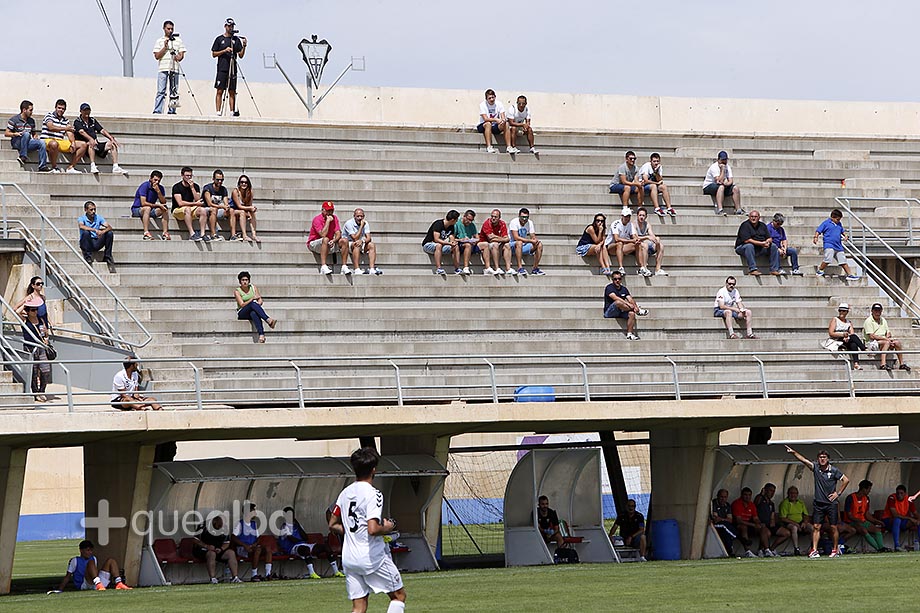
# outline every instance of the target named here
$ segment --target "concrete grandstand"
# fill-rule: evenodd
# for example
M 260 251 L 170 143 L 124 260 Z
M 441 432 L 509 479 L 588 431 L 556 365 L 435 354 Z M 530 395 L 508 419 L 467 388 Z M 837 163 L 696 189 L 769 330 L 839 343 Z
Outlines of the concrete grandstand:
M 450 437 L 470 432 L 650 432 L 654 486 L 671 491 L 685 556 L 701 555 L 700 502 L 712 496 L 712 450 L 724 430 L 753 427 L 902 426 L 890 437 L 915 441 L 917 374 L 879 371 L 870 359 L 859 372 L 819 346 L 839 302 L 848 302 L 857 328 L 878 300 L 894 332 L 910 350 L 920 348 L 916 325 L 913 227 L 920 212 L 908 201 L 920 176 L 920 142 L 869 114 L 864 105 L 635 99 L 613 120 L 609 111 L 625 100 L 607 96 L 594 110 L 581 107 L 573 126 L 559 119 L 566 95 L 531 96 L 531 103 L 547 109 L 545 123 L 536 122 L 540 155 L 488 156 L 473 129 L 477 92 L 397 92 L 389 101 L 360 102 L 369 92 L 344 89 L 342 107 L 315 123 L 304 122 L 278 86 L 254 84 L 255 96 L 280 101 L 269 119 L 149 118 L 132 102 L 131 89 L 141 85 L 103 79 L 101 95 L 73 77 L 52 78 L 53 93 L 12 74 L 0 104 L 12 116 L 20 98 L 32 98 L 39 118 L 53 97 L 64 96 L 74 109 L 85 95 L 123 145 L 120 162 L 132 175 L 67 176 L 21 172 L 9 147 L 0 152 L 0 181 L 23 189 L 4 188 L 4 217 L 17 220 L 48 249 L 60 268 L 51 267 L 53 316 L 64 328 L 103 335 L 64 340 L 62 358 L 77 373 L 68 399 L 62 372 L 54 372 L 59 399 L 37 408 L 7 371 L 0 465 L 16 467 L 4 480 L 2 527 L 18 523 L 26 448 L 86 446 L 85 466 L 114 465 L 132 486 L 86 485 L 86 508 L 101 497 L 116 500 L 125 513 L 145 506 L 154 444 L 170 441 L 290 438 L 346 441 L 380 435 L 383 453 L 427 453 L 445 463 Z M 640 343 L 627 343 L 618 322 L 600 317 L 606 278 L 573 247 L 596 210 L 615 220 L 620 205 L 605 187 L 627 148 L 640 156 L 660 152 L 678 217 L 650 221 L 667 246 L 666 277 L 640 278 L 629 256 L 625 283 L 650 314 L 639 321 Z M 171 220 L 172 242 L 142 241 L 139 220 L 129 217 L 134 190 L 155 169 L 162 170 L 167 191 L 186 164 L 203 186 L 215 168 L 222 168 L 231 189 L 241 172 L 253 179 L 262 243 L 195 243 Z M 495 207 L 507 222 L 525 205 L 544 243 L 543 278 L 485 277 L 477 259 L 471 276 L 436 276 L 419 243 L 429 223 L 451 209 L 476 209 L 478 226 Z M 729 151 L 745 209 L 785 213 L 790 243 L 801 248 L 802 277 L 747 277 L 732 244 L 741 217 L 716 218 L 700 187 L 706 167 L 720 149 Z M 379 250 L 380 277 L 324 276 L 304 244 L 310 221 L 324 200 L 333 200 L 342 223 L 358 205 L 366 210 Z M 859 281 L 814 277 L 820 255 L 810 242 L 815 228 L 839 202 L 847 197 L 845 221 L 860 238 L 870 229 L 886 239 L 852 255 L 863 275 Z M 120 355 L 136 350 L 153 379 L 151 390 L 173 411 L 155 415 L 116 414 L 105 399 Z M 116 230 L 114 271 L 97 262 L 93 273 L 65 243 L 76 243 L 76 218 L 89 198 Z M 232 293 L 238 271 L 248 269 L 279 326 L 264 345 L 254 344 L 249 324 L 234 319 Z M 728 341 L 710 309 L 716 291 L 731 273 L 754 316 L 758 340 Z M 6 299 L 11 303 L 42 259 L 34 244 L 13 232 L 6 247 Z M 424 126 L 402 114 L 409 101 L 450 99 L 446 113 Z M 521 385 L 551 387 L 563 405 L 507 404 Z M 141 542 L 127 534 L 113 540 L 119 557 L 136 573 Z M 1 530 L 0 591 L 8 587 L 12 530 Z M 429 509 L 429 530 L 439 523 L 440 506 Z M 674 461 L 684 468 L 675 472 L 660 468 Z M 99 317 L 119 324 L 106 330 Z M 74 284 L 89 301 L 75 299 Z

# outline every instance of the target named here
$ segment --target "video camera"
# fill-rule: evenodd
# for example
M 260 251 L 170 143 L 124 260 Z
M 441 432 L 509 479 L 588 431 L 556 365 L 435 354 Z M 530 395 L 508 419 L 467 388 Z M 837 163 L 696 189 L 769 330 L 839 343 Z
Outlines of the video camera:
M 169 41 L 173 41 L 174 40 L 180 36 L 178 33 L 174 33 L 170 35 L 169 34 L 168 39 Z

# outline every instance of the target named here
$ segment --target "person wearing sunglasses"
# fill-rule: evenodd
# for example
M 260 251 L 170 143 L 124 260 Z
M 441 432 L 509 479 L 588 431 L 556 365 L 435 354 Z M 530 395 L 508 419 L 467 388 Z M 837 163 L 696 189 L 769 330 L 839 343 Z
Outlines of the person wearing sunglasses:
M 713 315 L 718 318 L 723 318 L 728 339 L 739 339 L 733 328 L 733 322 L 737 321 L 746 325 L 746 338 L 751 339 L 757 338 L 752 329 L 752 311 L 746 308 L 742 300 L 740 293 L 736 287 L 736 278 L 730 275 L 725 282 L 725 286 L 719 289 L 715 299 Z
M 611 272 L 611 264 L 605 243 L 607 231 L 606 216 L 602 213 L 597 213 L 594 217 L 592 224 L 585 227 L 583 234 L 576 247 L 576 252 L 580 257 L 596 256 L 600 266 L 600 274 L 608 276 Z
M 53 329 L 49 321 L 45 296 L 45 285 L 41 276 L 33 276 L 30 281 L 26 289 L 27 292 L 24 298 L 16 305 L 14 309 L 22 318 L 26 317 L 25 303 L 38 303 L 36 316 L 49 332 Z

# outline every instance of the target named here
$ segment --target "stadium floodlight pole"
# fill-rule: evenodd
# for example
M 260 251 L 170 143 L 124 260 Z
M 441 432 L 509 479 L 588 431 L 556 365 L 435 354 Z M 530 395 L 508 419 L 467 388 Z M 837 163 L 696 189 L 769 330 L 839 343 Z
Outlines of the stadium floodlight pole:
M 132 37 L 131 12 L 131 0 L 122 0 L 121 4 L 122 16 L 122 48 L 123 70 L 123 77 L 134 77 L 133 64 L 133 56 L 132 52 L 133 48 Z

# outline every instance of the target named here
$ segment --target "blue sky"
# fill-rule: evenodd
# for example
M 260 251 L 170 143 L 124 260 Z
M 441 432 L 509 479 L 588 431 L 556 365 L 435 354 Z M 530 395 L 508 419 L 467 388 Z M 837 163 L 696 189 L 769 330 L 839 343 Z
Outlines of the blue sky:
M 880 0 L 874 3 L 839 0 L 833 3 L 670 0 L 642 3 L 531 0 L 507 3 L 387 0 L 253 0 L 195 1 L 161 0 L 135 59 L 135 75 L 151 77 L 156 71 L 151 49 L 165 19 L 171 19 L 190 50 L 184 68 L 192 79 L 213 79 L 215 68 L 209 50 L 226 17 L 233 17 L 250 43 L 242 68 L 249 81 L 281 81 L 278 71 L 263 69 L 263 53 L 275 53 L 290 75 L 302 78 L 306 71 L 296 47 L 300 39 L 314 33 L 330 41 L 334 48 L 323 82 L 330 83 L 353 55 L 366 57 L 367 72 L 349 74 L 342 83 L 352 85 L 473 89 L 648 95 L 849 100 L 910 101 L 920 98 L 920 83 L 913 74 L 915 28 L 920 5 Z M 121 76 L 121 63 L 94 0 L 43 0 L 35 17 L 47 14 L 70 16 L 69 26 L 51 29 L 76 33 L 74 41 L 52 54 L 35 45 L 36 29 L 5 28 L 0 69 Z M 120 41 L 120 0 L 102 0 Z M 133 0 L 134 33 L 140 33 L 147 0 Z

